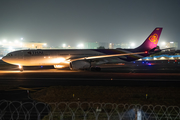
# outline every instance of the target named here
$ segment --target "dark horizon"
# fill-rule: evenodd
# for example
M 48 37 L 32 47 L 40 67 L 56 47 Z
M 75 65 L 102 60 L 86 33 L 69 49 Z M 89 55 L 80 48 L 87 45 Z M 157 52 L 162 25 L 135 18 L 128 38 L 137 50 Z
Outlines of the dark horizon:
M 0 22 L 1 29 L 0 30 L 0 41 L 4 39 L 11 40 L 23 37 L 27 41 L 34 41 L 47 42 L 48 45 L 59 46 L 64 43 L 69 44 L 74 44 L 83 42 L 109 42 L 116 43 L 135 42 L 137 46 L 141 44 L 153 30 L 157 27 L 164 27 L 160 38 L 160 42 L 163 41 L 169 42 L 171 41 L 178 42 L 179 40 L 180 22 L 180 13 L 179 15 L 180 7 L 180 1 L 178 0 L 168 1 L 170 0 L 151 0 L 147 1 L 141 0 L 136 0 L 135 2 L 132 0 L 115 0 L 111 1 L 107 0 L 93 0 L 89 1 L 79 0 L 74 1 L 72 0 L 65 1 L 57 0 L 47 1 L 49 0 L 30 1 L 26 1 L 20 0 L 16 1 L 12 0 L 5 1 L 0 1 L 0 13 L 1 17 Z

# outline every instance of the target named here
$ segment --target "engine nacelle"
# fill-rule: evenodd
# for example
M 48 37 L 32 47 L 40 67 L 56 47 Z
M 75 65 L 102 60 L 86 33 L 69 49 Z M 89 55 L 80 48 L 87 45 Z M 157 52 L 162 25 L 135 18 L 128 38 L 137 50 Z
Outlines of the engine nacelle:
M 89 62 L 85 61 L 73 61 L 75 62 L 71 62 L 70 65 L 70 69 L 73 70 L 80 70 L 89 69 L 91 65 L 90 64 Z

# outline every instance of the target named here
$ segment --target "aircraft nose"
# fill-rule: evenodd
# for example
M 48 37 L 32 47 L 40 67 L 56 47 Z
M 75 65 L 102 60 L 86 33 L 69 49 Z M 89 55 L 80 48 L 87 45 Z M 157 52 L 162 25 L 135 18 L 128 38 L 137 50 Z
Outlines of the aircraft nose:
M 2 59 L 5 63 L 6 57 L 6 56 L 2 57 Z
M 9 62 L 9 58 L 6 56 L 5 55 L 2 59 L 2 61 L 9 63 L 7 62 Z

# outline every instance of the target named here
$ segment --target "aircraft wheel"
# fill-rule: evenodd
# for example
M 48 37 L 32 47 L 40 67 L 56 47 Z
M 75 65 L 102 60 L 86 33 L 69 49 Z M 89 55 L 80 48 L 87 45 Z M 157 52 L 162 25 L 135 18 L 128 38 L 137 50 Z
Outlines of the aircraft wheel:
M 22 68 L 24 67 L 19 65 L 19 68 L 20 72 L 23 72 L 24 69 Z
M 101 71 L 101 68 L 99 67 L 91 67 L 91 71 Z
M 100 67 L 96 67 L 96 71 L 101 71 L 101 68 Z

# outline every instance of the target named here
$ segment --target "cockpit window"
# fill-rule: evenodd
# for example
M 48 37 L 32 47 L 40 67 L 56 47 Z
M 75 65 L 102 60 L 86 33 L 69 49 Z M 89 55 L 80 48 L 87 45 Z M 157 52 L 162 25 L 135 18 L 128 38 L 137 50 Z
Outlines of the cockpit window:
M 8 54 L 7 56 L 14 56 L 12 54 Z

